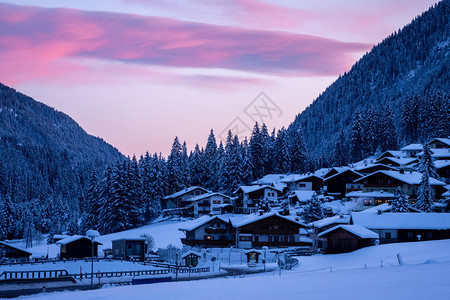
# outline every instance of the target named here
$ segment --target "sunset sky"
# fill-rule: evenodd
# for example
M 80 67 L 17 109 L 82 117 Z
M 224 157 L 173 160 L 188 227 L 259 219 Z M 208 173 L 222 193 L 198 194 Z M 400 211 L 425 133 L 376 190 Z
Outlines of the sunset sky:
M 101 137 L 127 155 L 157 152 L 167 155 L 175 135 L 187 142 L 190 150 L 197 143 L 204 147 L 210 128 L 214 129 L 218 139 L 227 128 L 241 130 L 252 127 L 255 120 L 264 119 L 269 128 L 286 126 L 339 76 L 350 69 L 353 63 L 389 34 L 401 28 L 437 1 L 421 0 L 340 1 L 198 0 L 39 0 L 0 0 L 0 81 L 71 116 L 90 134 Z M 259 110 L 260 117 L 251 113 Z

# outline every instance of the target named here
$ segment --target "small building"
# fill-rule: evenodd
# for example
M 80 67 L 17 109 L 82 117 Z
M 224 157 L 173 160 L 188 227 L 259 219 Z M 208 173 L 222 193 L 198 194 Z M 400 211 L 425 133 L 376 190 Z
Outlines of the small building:
M 60 246 L 60 259 L 66 259 L 81 258 L 92 257 L 92 250 L 93 244 L 91 239 L 85 236 L 74 235 L 56 242 L 57 245 Z M 103 245 L 95 240 L 94 245 L 94 252 L 93 250 L 94 257 L 98 257 L 98 245 Z
M 305 191 L 318 191 L 323 188 L 323 178 L 319 177 L 312 173 L 306 173 L 308 174 L 292 175 L 287 178 L 282 180 L 282 182 L 287 184 L 287 187 L 289 191 L 294 191 L 298 190 Z
M 431 149 L 437 149 L 450 148 L 450 138 L 435 138 L 429 142 L 429 145 Z
M 356 171 L 359 173 L 364 175 L 376 172 L 376 171 L 385 170 L 392 170 L 394 171 L 399 170 L 391 166 L 386 165 L 379 163 L 371 163 L 373 164 L 368 164 L 360 166 L 354 168 L 352 169 Z
M 436 167 L 437 173 L 440 178 L 440 180 L 448 184 L 450 184 L 450 160 L 438 160 L 434 162 L 434 163 Z
M 216 192 L 212 193 L 208 193 L 193 197 L 185 201 L 188 202 L 193 206 L 193 213 L 195 218 L 198 218 L 199 216 L 212 214 L 217 215 L 224 213 L 228 209 L 226 208 L 231 206 L 230 201 L 231 198 L 229 196 L 219 193 Z
M 443 149 L 430 149 L 432 159 L 435 161 L 437 161 L 442 160 L 440 161 L 450 160 L 450 148 L 445 148 Z M 424 152 L 423 151 L 419 153 L 416 155 L 420 158 L 423 156 Z
M 382 190 L 378 191 L 366 192 L 361 191 L 357 191 L 351 192 L 346 194 L 346 197 L 351 199 L 352 200 L 356 201 L 365 206 L 372 206 L 379 205 L 385 203 L 390 203 L 395 197 L 396 196 L 392 193 L 385 192 Z
M 144 261 L 145 257 L 146 249 L 146 242 L 145 238 L 124 238 L 120 239 L 112 240 L 112 254 L 114 259 L 137 260 Z
M 383 158 L 378 161 L 379 164 L 387 165 L 387 166 L 396 168 L 397 169 L 403 168 L 404 169 L 412 169 L 414 165 L 418 163 L 420 159 L 418 159 L 415 154 L 415 157 L 399 157 L 401 158 L 387 157 Z
M 233 193 L 237 196 L 236 200 L 235 205 L 237 212 L 242 213 L 254 213 L 257 209 L 257 205 L 261 199 L 266 199 L 272 202 L 277 201 L 279 195 L 282 191 L 272 186 L 266 185 L 255 185 L 253 186 L 241 186 Z
M 291 204 L 294 205 L 298 204 L 299 205 L 303 205 L 307 203 L 314 195 L 317 195 L 315 191 L 307 191 L 295 190 L 297 191 L 293 191 L 288 197 Z
M 5 260 L 14 260 L 21 263 L 28 262 L 32 253 L 28 251 L 12 245 L 3 241 L 0 241 L 0 261 Z
M 378 162 L 382 159 L 386 157 L 397 158 L 403 157 L 404 153 L 402 151 L 392 150 L 388 150 L 384 152 L 381 155 L 376 158 L 376 162 Z
M 350 215 L 337 215 L 335 216 L 329 217 L 319 220 L 313 222 L 308 224 L 311 228 L 311 232 L 310 236 L 313 242 L 312 246 L 314 250 L 321 249 L 325 248 L 326 244 L 326 238 L 322 237 L 318 237 L 319 234 L 333 227 L 340 225 L 349 225 Z
M 187 266 L 191 267 L 195 267 L 197 266 L 202 255 L 199 253 L 194 251 L 190 251 L 185 253 L 181 256 L 181 258 L 184 262 L 184 265 Z
M 319 234 L 318 237 L 326 238 L 326 253 L 342 253 L 354 251 L 361 248 L 373 245 L 375 245 L 376 241 L 379 237 L 378 234 L 360 225 L 338 225 L 327 230 Z
M 162 199 L 161 204 L 163 209 L 167 209 L 178 208 L 184 207 L 190 204 L 187 200 L 193 197 L 205 194 L 209 192 L 209 191 L 201 187 L 197 186 L 192 186 L 167 196 Z
M 244 252 L 245 256 L 246 254 L 247 260 L 247 264 L 251 265 L 260 263 L 259 262 L 259 256 L 263 253 L 259 251 L 254 249 L 251 249 Z
M 325 184 L 327 187 L 327 193 L 333 195 L 337 195 L 341 197 L 344 197 L 346 193 L 357 190 L 359 190 L 363 187 L 358 184 L 354 183 L 355 180 L 363 177 L 363 175 L 351 169 L 347 168 L 341 172 L 335 174 L 328 177 L 324 180 Z
M 412 157 L 416 157 L 419 152 L 423 151 L 423 145 L 421 144 L 410 144 L 400 149 L 403 153 L 403 157 L 411 158 Z

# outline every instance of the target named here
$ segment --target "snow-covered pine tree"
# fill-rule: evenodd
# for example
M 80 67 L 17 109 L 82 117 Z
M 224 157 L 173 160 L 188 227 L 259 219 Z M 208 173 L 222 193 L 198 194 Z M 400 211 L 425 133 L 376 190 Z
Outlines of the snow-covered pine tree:
M 206 188 L 212 190 L 218 190 L 218 175 L 219 169 L 218 152 L 216 140 L 213 130 L 211 129 L 207 142 L 205 150 L 206 173 L 207 179 L 205 185 Z
M 425 212 L 432 212 L 434 209 L 434 194 L 432 189 L 430 185 L 430 178 L 438 178 L 435 165 L 432 160 L 430 148 L 428 143 L 424 143 L 423 149 L 423 154 L 421 158 L 419 163 L 418 170 L 422 175 L 421 181 L 420 185 L 418 189 L 419 190 L 416 204 L 417 208 Z
M 3 198 L 3 204 L 1 208 L 0 223 L 0 240 L 10 239 L 15 238 L 16 232 L 16 221 L 14 205 L 9 197 L 5 195 Z
M 258 202 L 257 206 L 258 210 L 262 210 L 264 212 L 270 212 L 271 208 L 270 203 L 268 199 L 264 197 L 262 197 Z
M 261 133 L 263 144 L 263 150 L 264 170 L 265 174 L 269 174 L 272 173 L 273 169 L 273 145 L 275 138 L 275 133 L 274 131 L 273 136 L 270 135 L 268 131 L 267 126 L 263 123 L 262 127 L 261 128 Z
M 319 199 L 317 195 L 318 194 L 313 194 L 313 195 L 306 205 L 304 207 L 303 217 L 306 223 L 315 222 L 313 221 L 319 220 L 324 218 L 323 208 L 322 207 L 322 203 Z
M 280 213 L 280 214 L 285 216 L 290 215 L 290 211 L 289 208 L 290 206 L 289 199 L 286 198 L 281 201 L 281 209 L 282 209 Z
M 283 126 L 278 132 L 274 145 L 275 158 L 274 156 L 274 171 L 281 174 L 287 174 L 291 172 L 291 159 L 288 135 L 286 130 Z
M 378 135 L 379 135 L 378 126 L 378 115 L 373 106 L 370 106 L 366 112 L 362 116 L 363 120 L 364 144 L 364 156 L 369 155 L 373 155 L 377 147 Z
M 379 132 L 380 132 L 380 147 L 382 152 L 389 150 L 393 150 L 398 148 L 397 134 L 395 126 L 395 119 L 392 106 L 393 105 L 389 104 L 383 107 L 384 112 L 381 116 Z
M 85 229 L 94 229 L 99 230 L 99 217 L 101 204 L 100 199 L 98 183 L 98 179 L 95 171 L 93 171 L 90 178 L 89 185 L 86 197 L 86 209 L 83 227 Z
M 343 166 L 347 164 L 348 160 L 348 149 L 344 132 L 342 129 L 341 132 L 335 143 L 335 149 L 333 155 L 333 164 L 336 166 Z
M 244 185 L 248 185 L 252 182 L 253 176 L 252 172 L 253 168 L 249 151 L 249 146 L 247 140 L 247 138 L 245 138 L 241 145 L 242 153 L 242 160 L 241 164 L 242 176 L 241 180 Z
M 168 185 L 169 193 L 173 193 L 178 191 L 185 187 L 184 183 L 185 179 L 184 173 L 185 171 L 185 166 L 183 154 L 183 148 L 178 139 L 178 137 L 175 137 L 167 163 L 168 169 Z
M 253 128 L 253 130 L 250 139 L 249 147 L 249 151 L 252 168 L 252 173 L 255 179 L 259 179 L 265 174 L 264 165 L 264 156 L 263 137 L 260 130 L 257 121 Z
M 405 212 L 409 212 L 409 206 L 408 199 L 406 195 L 403 191 L 401 187 L 397 187 L 396 191 L 395 192 L 395 198 L 392 200 L 391 205 L 391 211 L 394 212 L 400 212 L 398 213 Z
M 308 167 L 307 155 L 306 150 L 303 130 L 301 126 L 300 126 L 291 133 L 289 142 L 291 162 L 291 171 L 294 173 L 304 173 L 307 171 Z
M 364 126 L 363 117 L 361 111 L 357 108 L 353 116 L 353 121 L 351 129 L 350 152 L 350 156 L 351 160 L 356 161 L 361 160 L 364 156 L 364 137 L 365 135 L 364 130 Z

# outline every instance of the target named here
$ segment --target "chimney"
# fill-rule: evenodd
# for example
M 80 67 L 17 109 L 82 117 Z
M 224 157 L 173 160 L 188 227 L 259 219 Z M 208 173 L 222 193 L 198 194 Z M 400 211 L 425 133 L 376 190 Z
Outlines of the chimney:
M 405 172 L 406 171 L 402 168 L 399 170 L 400 174 L 404 174 Z
M 382 214 L 382 210 L 380 209 L 378 209 L 377 212 L 378 215 L 381 215 Z
M 342 219 L 344 218 L 344 215 L 339 215 L 339 218 Z
M 260 209 L 262 210 L 258 210 L 259 215 L 262 216 L 264 214 L 264 210 Z

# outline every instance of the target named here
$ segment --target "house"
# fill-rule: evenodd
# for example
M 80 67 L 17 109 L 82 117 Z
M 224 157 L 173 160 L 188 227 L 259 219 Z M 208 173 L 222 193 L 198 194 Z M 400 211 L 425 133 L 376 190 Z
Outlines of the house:
M 450 138 L 435 138 L 429 142 L 429 145 L 431 149 L 437 149 L 450 148 Z
M 203 216 L 179 229 L 181 231 L 185 233 L 185 238 L 180 239 L 182 243 L 189 246 L 206 247 L 206 248 L 217 247 L 228 247 L 235 244 L 235 234 L 236 232 L 234 227 L 231 223 L 228 216 L 221 215 L 219 216 Z
M 325 180 L 326 178 L 330 177 L 339 173 L 341 173 L 351 168 L 347 167 L 334 167 L 330 169 L 328 169 L 328 171 L 324 173 L 325 174 L 321 177 Z
M 423 145 L 421 144 L 410 144 L 400 149 L 403 153 L 403 157 L 408 158 L 412 158 L 416 157 L 419 152 L 423 151 Z
M 337 195 L 338 197 L 342 197 L 349 192 L 357 190 L 361 190 L 362 185 L 353 182 L 357 179 L 363 177 L 363 175 L 351 169 L 347 168 L 341 172 L 335 174 L 327 177 L 324 181 L 327 188 L 327 193 L 331 195 Z
M 146 250 L 146 242 L 145 238 L 123 238 L 121 239 L 112 240 L 112 254 L 114 259 L 126 259 L 124 260 L 132 259 L 132 260 L 136 259 L 144 262 Z
M 378 163 L 381 164 L 396 168 L 397 169 L 403 168 L 404 169 L 413 168 L 414 165 L 420 161 L 417 157 L 404 157 L 396 158 L 390 157 L 386 157 L 378 161 Z
M 311 246 L 312 242 L 308 236 L 310 234 L 307 232 L 308 226 L 302 223 L 296 218 L 286 216 L 282 216 L 276 213 L 265 213 L 267 214 L 250 215 L 238 217 L 230 217 L 231 222 L 236 229 L 237 247 L 246 249 L 255 248 L 260 248 L 264 246 L 273 247 Z
M 380 236 L 376 233 L 367 229 L 360 225 L 338 225 L 327 230 L 317 235 L 322 238 L 326 238 L 326 253 L 341 253 L 350 252 L 368 246 L 375 245 L 376 241 Z
M 311 228 L 311 232 L 310 236 L 313 242 L 312 246 L 315 250 L 325 248 L 326 242 L 326 238 L 322 237 L 318 237 L 319 234 L 333 227 L 340 225 L 349 225 L 350 215 L 335 215 L 337 216 L 328 217 L 308 224 Z
M 394 194 L 397 187 L 401 187 L 404 193 L 410 197 L 410 199 L 416 199 L 418 194 L 418 188 L 420 184 L 422 175 L 421 173 L 412 171 L 406 171 L 400 170 L 399 172 L 395 171 L 378 171 L 355 180 L 355 183 L 359 183 L 363 184 L 362 192 L 379 192 L 381 191 Z M 436 198 L 440 198 L 445 189 L 444 190 L 445 183 L 430 177 L 430 184 L 434 191 Z
M 211 192 L 204 194 L 187 199 L 185 202 L 190 203 L 193 207 L 194 217 L 198 218 L 199 216 L 213 214 L 215 215 L 233 211 L 232 210 L 232 206 L 230 203 L 230 197 L 226 195 L 220 193 L 214 192 L 214 193 Z
M 297 191 L 293 191 L 288 197 L 290 201 L 291 204 L 294 205 L 298 204 L 301 205 L 305 204 L 311 199 L 313 195 L 317 195 L 315 191 L 309 191 L 295 190 Z
M 385 203 L 390 203 L 395 197 L 394 193 L 385 192 L 384 190 L 380 190 L 378 191 L 365 192 L 361 191 L 354 191 L 346 194 L 346 197 L 358 202 L 364 205 L 365 206 L 370 206 L 379 205 Z
M 433 163 L 435 164 L 437 173 L 440 178 L 440 180 L 448 184 L 450 183 L 450 160 L 438 160 Z
M 57 245 L 60 246 L 60 259 L 84 258 L 93 256 L 96 257 L 98 256 L 98 245 L 103 245 L 95 240 L 94 244 L 93 246 L 92 240 L 86 236 L 74 235 L 63 239 L 56 242 Z M 93 253 L 92 252 L 92 247 L 94 248 Z
M 358 172 L 359 173 L 364 175 L 368 174 L 373 173 L 380 170 L 398 170 L 398 169 L 391 166 L 386 165 L 379 163 L 374 163 L 365 165 L 362 166 L 354 167 L 353 170 Z
M 191 203 L 187 202 L 187 200 L 193 197 L 201 195 L 209 192 L 209 191 L 201 187 L 197 186 L 191 186 L 193 187 L 186 188 L 182 190 L 167 196 L 162 199 L 161 204 L 163 209 L 168 209 L 184 207 Z
M 28 262 L 32 253 L 28 251 L 15 246 L 6 242 L 2 241 L 0 241 L 0 261 L 2 261 L 15 260 L 16 262 L 23 263 Z
M 322 189 L 323 187 L 323 178 L 316 175 L 312 173 L 306 173 L 308 174 L 293 175 L 288 178 L 282 180 L 282 182 L 287 184 L 287 187 L 289 191 L 303 190 L 304 191 L 318 191 Z
M 195 267 L 197 266 L 202 255 L 200 253 L 193 251 L 188 251 L 181 256 L 181 258 L 184 262 L 184 266 Z
M 279 195 L 282 191 L 272 186 L 266 185 L 255 185 L 251 186 L 242 186 L 237 189 L 234 193 L 237 197 L 235 201 L 235 205 L 237 212 L 244 213 L 252 213 L 256 212 L 258 202 L 262 199 L 266 199 L 271 202 L 276 202 Z
M 430 149 L 432 159 L 436 161 L 439 160 L 450 160 L 450 148 L 446 148 L 444 149 Z M 423 156 L 424 152 L 423 151 L 417 154 L 417 155 L 419 158 Z
M 248 249 L 255 248 L 260 248 L 264 246 L 272 247 L 311 246 L 312 242 L 309 237 L 308 226 L 299 222 L 296 218 L 288 216 L 284 216 L 274 213 L 265 213 L 267 214 L 238 215 L 225 215 L 206 217 L 202 217 L 195 221 L 188 224 L 179 230 L 184 232 L 186 237 L 181 239 L 182 243 L 186 245 L 198 247 L 229 247 L 237 244 L 238 248 Z
M 373 212 L 353 212 L 351 215 L 350 224 L 358 224 L 378 234 L 380 238 L 380 242 L 383 243 L 409 242 L 421 240 L 425 240 L 450 239 L 450 213 L 395 213 Z
M 404 153 L 402 151 L 392 150 L 388 150 L 384 152 L 376 158 L 376 162 L 377 162 L 386 157 L 396 158 L 400 158 L 403 157 Z

